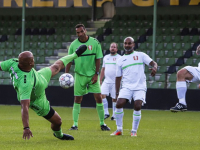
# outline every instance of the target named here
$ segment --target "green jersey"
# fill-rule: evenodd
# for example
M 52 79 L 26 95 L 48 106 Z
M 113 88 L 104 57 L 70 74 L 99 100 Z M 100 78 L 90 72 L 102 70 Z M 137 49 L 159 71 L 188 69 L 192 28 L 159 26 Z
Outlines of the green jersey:
M 27 72 L 21 70 L 18 65 L 18 59 L 10 59 L 5 61 L 4 61 L 0 64 L 3 71 L 9 72 L 11 78 L 13 83 L 14 89 L 15 89 L 17 93 L 17 97 L 19 101 L 27 99 L 30 99 L 31 103 L 43 96 L 45 95 L 45 89 L 46 89 L 48 85 L 48 81 L 38 72 L 33 68 L 32 67 L 31 71 Z
M 75 64 L 75 72 L 81 75 L 87 76 L 91 76 L 95 74 L 96 68 L 96 59 L 99 59 L 103 57 L 101 46 L 101 45 L 98 41 L 98 40 L 92 37 L 90 37 L 87 39 L 89 40 L 84 43 L 81 42 L 77 39 L 72 42 L 69 48 L 68 54 L 72 54 L 73 53 L 77 50 L 79 46 L 85 44 L 87 47 L 87 49 L 81 56 L 74 60 Z

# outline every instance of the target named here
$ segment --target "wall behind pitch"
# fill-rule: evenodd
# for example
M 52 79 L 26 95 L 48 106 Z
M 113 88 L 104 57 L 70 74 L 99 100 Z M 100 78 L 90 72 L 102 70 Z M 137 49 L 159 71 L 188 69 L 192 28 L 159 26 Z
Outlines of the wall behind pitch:
M 146 97 L 146 102 L 147 102 L 143 107 L 143 109 L 153 109 L 164 110 L 168 110 L 178 102 L 176 91 L 175 89 L 148 89 Z M 74 98 L 73 93 L 74 95 L 73 88 L 68 89 L 66 90 L 59 87 L 49 86 L 46 90 L 47 99 L 49 100 L 51 105 L 54 106 L 62 106 L 71 107 L 73 106 Z M 18 105 L 20 104 L 17 99 L 17 96 L 15 91 L 11 85 L 0 85 L 1 96 L 0 103 L 0 104 L 11 105 Z M 195 110 L 199 111 L 200 109 L 200 94 L 199 90 L 188 90 L 187 93 L 186 97 L 188 106 L 188 110 Z M 83 100 L 81 104 L 82 107 L 96 107 L 96 103 L 93 97 L 93 94 L 88 94 L 83 97 Z M 133 108 L 133 103 L 131 104 L 127 103 L 124 108 Z M 109 106 L 110 108 L 112 107 L 112 103 L 110 97 L 108 97 Z
M 88 15 L 91 19 L 92 17 L 92 8 L 27 8 L 26 11 L 26 15 Z M 157 7 L 157 14 L 161 15 L 168 14 L 172 15 L 175 14 L 200 14 L 199 10 L 199 6 L 168 6 L 164 7 Z M 116 7 L 116 14 L 121 15 L 125 14 L 132 15 L 130 14 L 137 15 L 153 15 L 153 7 Z M 20 8 L 1 8 L 0 11 L 0 15 L 13 15 L 13 14 L 21 16 L 22 14 L 22 9 Z M 96 15 L 97 19 L 101 18 L 103 15 L 103 8 L 96 8 Z

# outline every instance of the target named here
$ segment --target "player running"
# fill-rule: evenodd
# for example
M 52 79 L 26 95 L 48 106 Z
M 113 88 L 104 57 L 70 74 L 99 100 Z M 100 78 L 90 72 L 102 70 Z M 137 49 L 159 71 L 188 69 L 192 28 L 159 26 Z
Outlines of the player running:
M 141 107 L 143 103 L 146 103 L 145 99 L 146 97 L 146 93 L 147 89 L 146 84 L 146 77 L 144 72 L 145 70 L 145 64 L 152 67 L 153 68 L 150 68 L 152 77 L 153 76 L 155 76 L 157 69 L 157 63 L 152 60 L 148 55 L 142 52 L 140 52 L 134 51 L 134 47 L 135 45 L 134 40 L 132 37 L 128 37 L 124 39 L 124 44 L 125 54 L 117 61 L 116 78 L 116 95 L 117 99 L 116 108 L 115 115 L 116 113 L 116 120 L 117 130 L 113 133 L 110 135 L 122 135 L 123 131 L 123 114 L 124 116 L 123 108 L 124 104 L 128 102 L 132 103 L 131 102 L 132 98 L 134 101 L 134 105 L 133 120 L 132 125 L 131 136 L 133 137 L 137 136 L 137 132 L 141 118 Z M 119 93 L 119 90 L 121 81 L 122 79 L 122 88 Z
M 109 93 L 112 98 L 112 103 L 113 113 L 111 119 L 111 120 L 115 120 L 115 116 L 116 100 L 115 84 L 116 70 L 116 64 L 117 60 L 121 57 L 118 53 L 117 55 L 118 47 L 117 43 L 114 43 L 114 42 L 110 44 L 110 54 L 106 55 L 103 59 L 103 63 L 100 76 L 101 89 L 102 99 L 104 106 L 104 112 L 105 114 L 104 119 L 107 119 L 110 115 L 109 116 L 108 106 L 108 102 L 106 98 L 106 96 L 109 96 Z M 104 77 L 105 75 L 105 78 L 102 85 L 102 81 Z
M 59 139 L 64 140 L 74 140 L 73 136 L 63 133 L 61 127 L 62 122 L 61 118 L 57 112 L 50 106 L 49 102 L 46 97 L 45 90 L 48 86 L 51 77 L 55 75 L 62 69 L 71 61 L 81 55 L 87 48 L 84 44 L 76 50 L 76 52 L 71 55 L 65 56 L 58 60 L 52 65 L 49 67 L 44 68 L 38 71 L 34 70 L 34 58 L 33 54 L 29 51 L 25 51 L 19 54 L 18 59 L 11 59 L 4 61 L 0 63 L 0 69 L 9 73 L 11 77 L 13 84 L 14 88 L 16 91 L 18 100 L 21 104 L 21 112 L 23 127 L 23 139 L 30 139 L 33 135 L 30 129 L 29 122 L 29 107 L 36 112 L 38 116 L 42 116 L 51 123 L 51 128 L 54 132 L 53 135 Z

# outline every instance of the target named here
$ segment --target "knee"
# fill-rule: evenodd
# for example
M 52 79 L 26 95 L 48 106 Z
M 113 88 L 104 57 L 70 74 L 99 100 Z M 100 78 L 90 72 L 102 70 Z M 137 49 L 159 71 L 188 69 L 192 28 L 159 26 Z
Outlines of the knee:
M 180 79 L 185 78 L 185 69 L 182 69 L 178 71 L 177 74 L 177 79 Z
M 141 110 L 142 102 L 143 101 L 135 101 L 134 104 L 134 110 L 138 111 Z
M 60 116 L 55 123 L 57 127 L 58 126 L 61 126 L 62 124 L 62 120 Z
M 54 125 L 58 127 L 62 125 L 62 120 L 60 116 L 53 122 Z
M 116 102 L 116 108 L 122 108 L 123 106 L 123 102 L 119 100 Z
M 60 71 L 60 66 L 59 65 L 55 63 L 56 64 L 54 64 L 50 67 L 52 68 L 55 73 L 56 71 L 56 73 Z

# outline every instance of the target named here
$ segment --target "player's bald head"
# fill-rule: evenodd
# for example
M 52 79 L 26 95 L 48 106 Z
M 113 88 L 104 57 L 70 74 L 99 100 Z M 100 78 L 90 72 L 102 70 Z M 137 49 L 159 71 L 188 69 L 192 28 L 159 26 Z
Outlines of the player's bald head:
M 124 42 L 127 41 L 127 40 L 132 42 L 133 43 L 134 43 L 134 39 L 131 37 L 126 37 L 124 40 Z
M 25 51 L 21 53 L 20 53 L 18 57 L 19 61 L 19 63 L 20 67 L 25 68 L 29 69 L 28 70 L 34 66 L 34 58 L 33 54 L 29 51 Z

